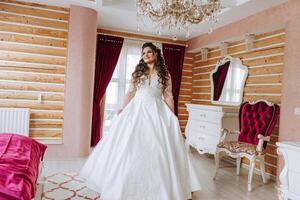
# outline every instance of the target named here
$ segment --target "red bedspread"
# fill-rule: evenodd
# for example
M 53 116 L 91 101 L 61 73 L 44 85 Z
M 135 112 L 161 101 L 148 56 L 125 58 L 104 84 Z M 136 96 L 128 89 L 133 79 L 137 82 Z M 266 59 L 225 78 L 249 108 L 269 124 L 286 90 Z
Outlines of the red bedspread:
M 36 190 L 36 183 L 38 175 L 39 169 L 39 162 L 43 157 L 46 147 L 45 145 L 41 144 L 34 140 L 28 137 L 23 136 L 14 134 L 0 134 L 0 200 L 11 200 L 15 199 L 24 200 L 28 200 L 33 198 L 35 194 Z

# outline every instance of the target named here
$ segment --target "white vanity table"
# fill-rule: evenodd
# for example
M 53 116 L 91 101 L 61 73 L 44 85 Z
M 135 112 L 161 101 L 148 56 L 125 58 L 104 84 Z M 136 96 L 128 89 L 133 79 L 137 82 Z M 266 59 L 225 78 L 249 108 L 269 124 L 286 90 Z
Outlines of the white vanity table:
M 186 142 L 190 145 L 194 147 L 200 154 L 206 153 L 215 154 L 216 150 L 216 147 L 219 142 L 222 135 L 221 130 L 222 128 L 226 128 L 232 130 L 238 130 L 238 110 L 231 108 L 227 108 L 220 106 L 204 105 L 190 104 L 186 104 L 188 112 L 189 112 L 189 116 L 185 131 L 186 138 Z
M 279 147 L 278 148 L 277 150 L 279 155 L 283 155 L 284 161 L 284 167 L 281 172 L 279 177 L 280 183 L 280 185 L 281 199 L 286 200 L 290 199 L 293 200 L 299 200 L 300 198 L 300 142 L 296 143 L 297 142 L 278 142 L 275 144 Z
M 248 73 L 248 68 L 244 66 L 239 58 L 234 58 L 230 56 L 226 56 L 218 62 L 215 68 L 210 74 L 211 86 L 211 101 L 213 105 L 186 104 L 189 116 L 185 131 L 185 134 L 187 138 L 186 142 L 190 145 L 197 149 L 200 154 L 207 153 L 215 154 L 217 145 L 220 141 L 222 134 L 220 129 L 225 128 L 234 131 L 239 131 L 239 107 L 243 99 L 243 89 Z

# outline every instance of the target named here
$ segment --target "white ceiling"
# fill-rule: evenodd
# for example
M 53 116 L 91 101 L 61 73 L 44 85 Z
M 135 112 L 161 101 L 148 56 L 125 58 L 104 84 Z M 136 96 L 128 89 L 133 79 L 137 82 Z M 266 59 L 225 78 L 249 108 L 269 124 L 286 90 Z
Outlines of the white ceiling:
M 98 11 L 98 28 L 127 32 L 137 33 L 137 21 L 135 4 L 135 0 L 23 0 L 29 2 L 33 2 L 46 4 L 59 6 L 68 7 L 72 4 L 88 7 Z M 216 27 L 217 28 L 234 22 L 264 10 L 288 1 L 289 0 L 221 0 L 224 6 L 228 7 L 219 15 L 219 21 Z M 185 33 L 176 32 L 162 31 L 160 37 L 172 37 L 173 35 L 177 35 L 178 39 L 185 40 L 207 33 L 208 29 L 208 24 L 204 22 L 191 26 L 191 36 L 188 38 L 185 37 Z M 154 24 L 147 20 L 140 28 L 140 34 L 153 35 L 157 35 L 157 31 Z

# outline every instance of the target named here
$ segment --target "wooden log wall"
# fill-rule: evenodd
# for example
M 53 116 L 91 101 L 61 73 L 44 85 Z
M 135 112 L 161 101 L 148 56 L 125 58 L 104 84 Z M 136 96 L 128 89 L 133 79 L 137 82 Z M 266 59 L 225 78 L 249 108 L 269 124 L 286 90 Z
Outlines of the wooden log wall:
M 39 139 L 62 139 L 64 99 L 67 48 L 68 30 L 69 9 L 32 3 L 28 3 L 11 0 L 1 0 L 0 3 L 0 107 L 31 108 L 30 123 L 30 136 Z
M 186 109 L 186 103 L 191 103 L 192 91 L 192 71 L 194 60 L 193 60 L 195 55 L 190 53 L 186 53 L 184 59 L 183 69 L 182 74 L 181 84 L 178 102 L 178 117 L 182 133 L 184 133 L 186 124 L 188 119 L 188 113 Z
M 253 101 L 261 99 L 264 99 L 280 105 L 281 101 L 281 87 L 283 68 L 283 63 L 285 39 L 285 30 L 277 30 L 272 32 L 256 35 L 255 38 L 252 50 L 246 51 L 244 40 L 229 42 L 228 50 L 228 54 L 234 57 L 238 57 L 242 60 L 243 64 L 247 66 L 249 70 L 249 73 L 244 90 L 244 97 L 243 101 Z M 194 63 L 192 73 L 192 94 L 191 99 L 192 103 L 211 105 L 210 97 L 211 93 L 210 77 L 210 73 L 215 67 L 217 61 L 221 59 L 221 51 L 219 47 L 215 47 L 213 48 L 209 48 L 208 53 L 208 58 L 206 62 L 202 61 L 200 52 L 194 56 Z M 275 143 L 278 141 L 279 125 L 278 123 L 272 133 L 271 140 L 267 145 L 266 164 L 266 172 L 271 174 L 276 175 L 277 156 Z M 244 159 L 242 162 L 248 164 L 248 160 Z M 259 169 L 258 164 L 257 167 Z

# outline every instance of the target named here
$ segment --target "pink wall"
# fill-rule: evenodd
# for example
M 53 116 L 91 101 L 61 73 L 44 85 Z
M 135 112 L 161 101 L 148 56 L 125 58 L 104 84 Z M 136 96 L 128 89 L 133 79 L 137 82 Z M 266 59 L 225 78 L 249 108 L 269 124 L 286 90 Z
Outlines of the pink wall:
M 299 6 L 299 0 L 292 0 L 287 3 L 277 6 L 254 15 L 248 17 L 236 22 L 220 28 L 216 30 L 211 34 L 205 34 L 198 37 L 192 39 L 188 41 L 188 46 L 187 51 L 189 51 L 200 48 L 204 46 L 218 42 L 224 41 L 232 38 L 244 35 L 247 33 L 251 33 L 262 32 L 266 30 L 271 30 L 280 27 L 284 27 L 289 20 L 292 19 L 294 12 L 296 15 L 297 6 Z
M 300 49 L 300 0 L 290 0 L 288 2 L 244 19 L 226 26 L 219 28 L 209 35 L 206 34 L 192 39 L 188 41 L 188 51 L 190 51 L 218 42 L 224 41 L 235 37 L 244 35 L 247 33 L 254 33 L 273 28 L 284 27 L 286 31 L 286 41 L 284 59 L 284 68 L 282 84 L 282 90 L 281 109 L 280 120 L 279 141 L 300 141 L 300 116 L 294 116 L 294 107 L 300 107 Z M 279 170 L 281 171 L 283 164 L 282 158 L 279 162 Z
M 281 115 L 279 137 L 279 141 L 289 141 L 300 142 L 300 116 L 294 115 L 294 111 L 295 107 L 300 107 L 300 49 L 300 1 L 298 1 L 298 6 L 294 8 L 299 12 L 297 14 L 295 9 L 293 12 L 294 16 L 287 22 L 286 27 L 286 43 L 284 61 L 284 69 L 282 91 L 282 98 Z M 279 174 L 283 166 L 283 161 L 281 158 L 279 161 L 279 171 L 276 173 Z
M 63 158 L 82 157 L 88 155 L 90 148 L 90 136 L 92 112 L 93 89 L 94 71 L 94 67 L 96 47 L 97 21 L 97 12 L 91 9 L 78 6 L 71 6 L 70 9 L 69 30 L 68 41 L 68 56 L 66 77 L 65 100 L 64 118 L 63 139 L 63 145 L 48 145 L 48 148 L 46 152 L 46 158 Z

